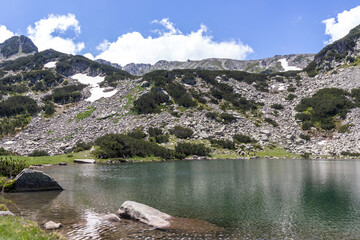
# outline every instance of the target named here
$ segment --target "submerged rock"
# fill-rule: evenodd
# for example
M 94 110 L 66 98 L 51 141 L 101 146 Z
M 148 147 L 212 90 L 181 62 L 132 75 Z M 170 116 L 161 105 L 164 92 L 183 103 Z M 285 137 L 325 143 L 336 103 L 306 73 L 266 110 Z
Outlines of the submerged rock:
M 169 215 L 147 205 L 139 203 L 132 201 L 127 201 L 122 204 L 120 208 L 117 212 L 117 216 L 118 215 L 122 217 L 134 219 L 151 226 L 157 228 L 163 228 L 170 227 L 170 221 L 173 217 Z
M 49 222 L 46 222 L 44 226 L 46 230 L 53 230 L 58 229 L 62 226 L 61 223 L 56 223 L 52 221 L 47 221 Z
M 104 215 L 103 218 L 103 219 L 108 221 L 111 222 L 119 222 L 122 220 L 115 214 L 106 214 L 108 215 Z
M 26 168 L 19 173 L 15 179 L 15 183 L 13 184 L 12 191 L 18 192 L 39 191 L 64 190 L 63 189 L 55 180 L 48 175 L 40 171 L 29 169 Z

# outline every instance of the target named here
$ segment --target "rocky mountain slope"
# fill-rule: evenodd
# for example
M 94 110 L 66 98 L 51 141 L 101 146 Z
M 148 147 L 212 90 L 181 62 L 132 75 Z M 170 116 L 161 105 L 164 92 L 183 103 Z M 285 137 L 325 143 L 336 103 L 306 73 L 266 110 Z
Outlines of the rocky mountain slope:
M 5 60 L 13 60 L 19 57 L 21 57 L 38 52 L 38 49 L 30 39 L 22 35 L 23 36 L 15 36 L 11 38 L 0 44 L 0 61 Z
M 179 141 L 185 141 L 175 137 L 171 130 L 178 125 L 191 129 L 194 134 L 186 141 L 210 144 L 211 139 L 225 139 L 232 140 L 236 133 L 251 137 L 255 140 L 235 145 L 243 150 L 256 149 L 276 146 L 298 154 L 309 153 L 317 155 L 360 153 L 360 145 L 358 141 L 360 137 L 360 67 L 358 50 L 360 46 L 359 37 L 353 37 L 356 29 L 342 40 L 351 39 L 354 43 L 346 54 L 332 60 L 321 52 L 326 51 L 337 51 L 339 42 L 333 43 L 317 54 L 312 62 L 302 71 L 273 72 L 262 74 L 227 70 L 181 69 L 152 71 L 141 77 L 134 77 L 127 72 L 111 66 L 92 61 L 81 56 L 74 56 L 48 50 L 11 61 L 0 62 L 0 88 L 3 99 L 0 103 L 0 147 L 25 155 L 39 149 L 55 154 L 71 151 L 78 141 L 90 142 L 108 133 L 125 133 L 137 128 L 147 131 L 149 127 L 157 127 L 170 136 L 170 141 L 161 145 L 171 148 Z M 279 63 L 283 56 L 265 63 L 269 66 Z M 293 67 L 296 56 L 292 56 L 287 59 L 289 65 Z M 325 60 L 334 66 L 330 69 L 322 67 Z M 304 62 L 311 60 L 312 56 L 306 55 Z M 16 107 L 18 102 L 23 107 Z
M 189 60 L 185 62 L 175 61 L 167 61 L 163 60 L 159 61 L 153 65 L 149 64 L 138 64 L 132 63 L 128 64 L 123 67 L 119 65 L 100 59 L 95 61 L 100 63 L 107 64 L 126 71 L 136 76 L 141 76 L 149 72 L 159 70 L 189 69 L 223 70 L 228 70 L 245 71 L 255 73 L 259 73 L 263 72 L 265 73 L 278 72 L 292 70 L 301 70 L 307 66 L 314 58 L 314 54 L 292 54 L 290 55 L 279 55 L 269 58 L 254 60 L 246 60 L 246 61 L 230 59 L 224 59 L 214 58 L 201 60 L 199 61 Z

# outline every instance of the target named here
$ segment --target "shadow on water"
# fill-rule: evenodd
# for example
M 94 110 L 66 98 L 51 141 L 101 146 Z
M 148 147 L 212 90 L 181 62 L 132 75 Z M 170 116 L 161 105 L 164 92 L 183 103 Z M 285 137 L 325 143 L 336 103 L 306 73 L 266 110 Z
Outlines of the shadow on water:
M 251 239 L 360 239 L 360 161 L 276 160 L 223 160 L 146 163 L 111 165 L 90 165 L 56 166 L 43 169 L 58 181 L 67 190 L 60 192 L 20 193 L 5 195 L 17 205 L 14 212 L 42 223 L 49 220 L 61 222 L 64 226 L 62 232 L 70 239 L 140 239 L 148 237 L 163 239 L 175 239 L 184 237 L 196 239 L 232 238 Z M 206 229 L 200 233 L 172 231 L 157 231 L 137 222 L 125 220 L 119 223 L 111 223 L 102 220 L 102 214 L 115 213 L 125 200 L 137 201 L 154 207 L 173 216 L 204 220 L 226 229 L 225 231 L 215 232 Z

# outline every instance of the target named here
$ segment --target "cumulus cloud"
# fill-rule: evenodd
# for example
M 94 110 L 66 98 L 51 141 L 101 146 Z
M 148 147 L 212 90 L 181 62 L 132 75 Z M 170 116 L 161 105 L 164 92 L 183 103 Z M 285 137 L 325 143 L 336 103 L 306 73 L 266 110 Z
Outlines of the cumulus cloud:
M 35 26 L 28 26 L 27 31 L 30 38 L 35 44 L 39 49 L 40 51 L 51 48 L 61 52 L 75 54 L 82 50 L 86 45 L 82 42 L 74 42 L 74 39 L 57 36 L 54 36 L 54 33 L 58 33 L 63 34 L 69 30 L 73 30 L 77 36 L 81 32 L 79 23 L 74 14 L 62 15 L 58 15 L 50 14 L 48 17 L 35 22 Z
M 4 25 L 0 25 L 0 43 L 1 43 L 13 36 L 14 36 L 14 33 L 12 31 L 8 30 L 6 26 Z
M 175 60 L 184 61 L 188 59 L 197 60 L 208 58 L 222 58 L 245 59 L 248 54 L 253 52 L 252 48 L 238 40 L 234 40 L 218 42 L 214 41 L 210 35 L 207 35 L 207 27 L 203 25 L 196 31 L 184 35 L 180 30 L 175 28 L 174 24 L 169 21 L 170 20 L 166 18 L 161 20 L 154 20 L 153 23 L 160 24 L 165 28 L 165 31 L 157 30 L 158 36 L 154 37 L 149 36 L 145 38 L 140 32 L 132 32 L 121 35 L 115 42 L 104 41 L 97 48 L 103 51 L 95 58 L 97 59 L 101 58 L 109 61 L 123 65 L 130 63 L 149 63 L 153 64 L 160 60 Z
M 326 26 L 325 34 L 330 36 L 330 39 L 327 41 L 325 41 L 325 45 L 333 42 L 343 37 L 348 34 L 350 30 L 360 24 L 360 6 L 356 6 L 358 7 L 353 8 L 348 11 L 346 10 L 341 13 L 338 13 L 336 19 L 335 17 L 327 19 L 322 21 Z
M 94 56 L 90 53 L 87 53 L 83 55 L 85 57 L 91 60 L 95 60 Z

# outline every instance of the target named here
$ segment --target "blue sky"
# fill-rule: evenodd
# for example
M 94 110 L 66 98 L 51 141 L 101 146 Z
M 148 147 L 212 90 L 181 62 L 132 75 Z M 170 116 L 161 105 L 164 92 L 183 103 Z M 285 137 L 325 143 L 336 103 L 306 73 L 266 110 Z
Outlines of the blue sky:
M 0 17 L 0 25 L 15 35 L 23 34 L 34 38 L 37 45 L 47 47 L 46 41 L 50 42 L 54 40 L 52 49 L 64 44 L 63 51 L 91 56 L 100 56 L 123 65 L 128 61 L 153 62 L 159 58 L 165 58 L 182 60 L 186 58 L 217 57 L 221 56 L 242 59 L 255 59 L 269 57 L 279 54 L 306 53 L 316 53 L 323 47 L 325 42 L 342 34 L 340 29 L 344 29 L 343 25 L 360 24 L 360 13 L 349 20 L 344 14 L 344 23 L 328 26 L 329 34 L 325 35 L 326 27 L 324 20 L 334 18 L 336 23 L 338 14 L 355 8 L 360 5 L 360 1 L 350 0 L 305 0 L 301 1 L 261 0 L 244 1 L 226 0 L 222 1 L 214 0 L 181 1 L 143 0 L 120 0 L 116 1 L 108 0 L 99 1 L 87 0 L 64 0 L 60 1 L 46 0 L 15 0 L 7 1 L 1 0 L 2 11 Z M 64 31 L 57 29 L 49 30 L 52 38 L 41 38 L 40 30 L 41 24 L 37 30 L 35 23 L 52 15 L 58 21 L 64 21 L 71 18 Z M 61 42 L 60 38 L 70 40 L 75 45 L 64 47 L 71 42 Z M 33 30 L 32 35 L 28 29 L 29 25 Z M 190 36 L 191 32 L 198 33 Z M 47 23 L 43 22 L 44 29 Z M 127 33 L 139 33 L 130 35 Z M 146 38 L 152 37 L 151 41 Z

